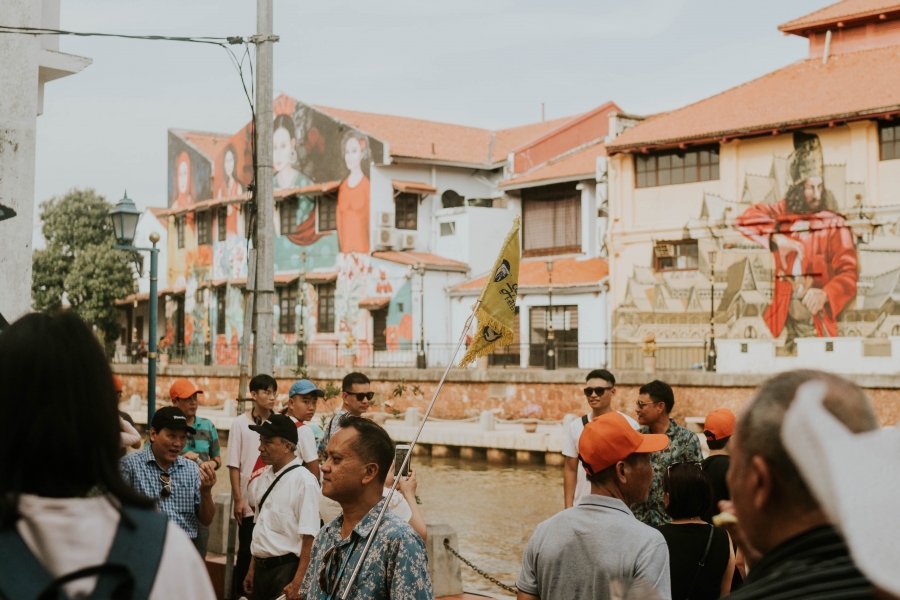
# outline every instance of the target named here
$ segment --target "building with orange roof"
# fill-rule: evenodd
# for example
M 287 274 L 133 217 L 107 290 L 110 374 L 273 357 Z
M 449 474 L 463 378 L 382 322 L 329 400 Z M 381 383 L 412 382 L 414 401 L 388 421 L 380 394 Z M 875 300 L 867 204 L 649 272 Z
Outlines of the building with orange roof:
M 900 355 L 900 79 L 892 75 L 900 69 L 900 0 L 845 0 L 779 26 L 784 33 L 809 38 L 809 58 L 682 108 L 640 120 L 630 117 L 605 145 L 609 158 L 609 246 L 614 343 L 639 345 L 652 336 L 659 361 L 679 360 L 728 372 L 765 372 L 807 366 L 857 373 L 896 372 L 883 357 Z M 618 366 L 637 366 L 641 356 L 622 355 Z

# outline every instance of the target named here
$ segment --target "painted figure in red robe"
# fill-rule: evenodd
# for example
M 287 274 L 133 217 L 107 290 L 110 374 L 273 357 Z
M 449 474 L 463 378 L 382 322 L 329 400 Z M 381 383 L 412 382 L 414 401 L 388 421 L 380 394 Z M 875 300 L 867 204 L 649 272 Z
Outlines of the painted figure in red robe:
M 336 221 L 340 253 L 354 252 L 364 254 L 369 252 L 369 236 L 370 184 L 362 169 L 362 163 L 367 155 L 367 140 L 363 135 L 351 130 L 345 134 L 341 146 L 349 173 L 340 186 L 338 192 Z

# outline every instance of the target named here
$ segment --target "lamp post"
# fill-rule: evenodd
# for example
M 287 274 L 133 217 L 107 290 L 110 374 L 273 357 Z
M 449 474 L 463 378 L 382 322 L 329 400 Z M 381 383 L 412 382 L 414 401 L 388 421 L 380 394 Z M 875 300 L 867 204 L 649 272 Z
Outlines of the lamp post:
M 300 271 L 298 282 L 298 292 L 300 304 L 298 323 L 297 342 L 297 366 L 302 368 L 306 366 L 306 361 L 305 352 L 306 348 L 305 337 L 305 326 L 304 319 L 306 311 L 306 296 L 305 291 L 306 287 L 305 278 L 307 253 L 303 250 L 300 255 L 303 265 Z
M 136 322 L 136 316 L 138 305 L 139 284 L 137 278 L 134 279 L 133 286 L 134 299 L 133 302 L 130 327 L 131 325 L 131 338 L 132 342 L 131 355 L 131 360 L 132 364 L 137 364 L 138 344 Z
M 546 267 L 548 274 L 548 312 L 549 314 L 547 334 L 546 370 L 556 370 L 557 366 L 557 361 L 555 343 L 555 336 L 553 323 L 552 286 L 552 281 L 553 261 L 549 259 L 546 263 Z
M 212 295 L 210 287 L 206 287 L 203 291 L 207 319 L 204 344 L 204 363 L 207 367 L 212 364 L 212 340 L 213 336 L 211 326 L 211 297 Z
M 419 264 L 414 267 L 420 276 L 420 320 L 419 347 L 417 355 L 417 368 L 424 369 L 427 367 L 427 359 L 425 351 L 424 332 L 424 294 L 425 272 L 425 264 Z
M 709 252 L 710 278 L 710 337 L 707 360 L 707 370 L 711 372 L 716 372 L 716 363 L 717 357 L 715 345 L 714 314 L 714 295 L 715 273 L 715 263 L 717 252 L 714 250 Z
M 157 344 L 156 338 L 158 305 L 157 288 L 158 254 L 159 250 L 156 246 L 160 239 L 159 233 L 153 232 L 149 235 L 152 248 L 141 248 L 132 246 L 141 212 L 137 209 L 132 200 L 128 198 L 126 192 L 124 196 L 109 213 L 117 243 L 113 248 L 133 252 L 150 252 L 149 328 L 148 339 L 148 413 L 147 424 L 151 423 L 155 412 Z

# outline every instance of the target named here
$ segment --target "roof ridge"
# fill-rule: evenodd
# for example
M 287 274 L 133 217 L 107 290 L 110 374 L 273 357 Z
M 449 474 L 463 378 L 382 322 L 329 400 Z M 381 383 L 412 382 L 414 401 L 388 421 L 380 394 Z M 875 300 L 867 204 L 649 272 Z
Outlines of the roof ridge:
M 456 123 L 452 123 L 444 121 L 439 121 L 431 119 L 427 119 L 384 113 L 380 113 L 374 112 L 323 106 L 324 105 L 310 105 L 314 108 L 326 113 L 330 110 L 342 111 L 347 112 L 386 117 L 425 122 L 464 128 L 470 129 L 474 129 L 490 133 L 494 131 L 489 129 Z M 335 115 L 330 116 L 335 117 Z
M 600 137 L 564 152 L 521 173 L 516 174 L 513 179 L 527 175 L 541 168 L 552 165 L 590 148 L 604 143 L 605 137 Z
M 814 19 L 807 21 L 803 21 L 814 15 L 824 12 L 832 8 L 849 1 L 850 0 L 839 0 L 839 1 L 797 18 L 777 26 L 779 30 L 788 33 L 794 30 L 804 27 L 816 27 L 824 25 L 831 22 L 836 22 L 842 20 L 862 18 L 879 14 L 888 11 L 896 10 L 900 9 L 900 2 L 897 2 L 892 6 L 877 8 L 869 8 L 855 12 L 847 13 L 837 16 Z
M 227 133 L 204 131 L 200 131 L 191 129 L 179 128 L 168 128 L 168 131 L 178 134 L 182 134 L 209 135 L 230 138 L 235 135 L 232 133 Z

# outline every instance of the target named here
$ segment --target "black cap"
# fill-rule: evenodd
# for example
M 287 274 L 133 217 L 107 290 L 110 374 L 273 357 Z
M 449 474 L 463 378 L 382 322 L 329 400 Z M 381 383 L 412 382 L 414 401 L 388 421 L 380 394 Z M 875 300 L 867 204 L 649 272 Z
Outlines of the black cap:
M 168 406 L 159 409 L 155 412 L 151 423 L 151 427 L 158 432 L 165 428 L 176 430 L 184 429 L 191 434 L 195 434 L 196 430 L 188 425 L 186 416 L 180 408 L 173 406 Z
M 249 429 L 258 433 L 263 436 L 284 438 L 294 444 L 298 444 L 297 426 L 291 418 L 285 415 L 279 414 L 273 414 L 260 425 L 250 425 Z

